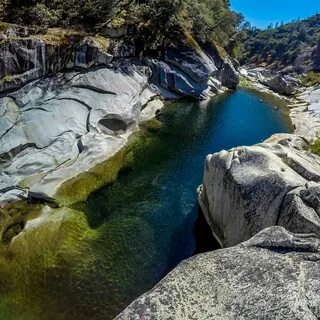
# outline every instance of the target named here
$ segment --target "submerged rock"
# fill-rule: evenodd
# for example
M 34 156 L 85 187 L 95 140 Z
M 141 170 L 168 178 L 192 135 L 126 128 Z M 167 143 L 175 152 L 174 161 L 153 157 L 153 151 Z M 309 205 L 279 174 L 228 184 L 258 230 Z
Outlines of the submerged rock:
M 200 205 L 215 236 L 223 247 L 229 247 L 247 240 L 265 228 L 276 225 L 285 226 L 289 231 L 301 233 L 315 233 L 320 239 L 320 208 L 318 204 L 320 200 L 320 158 L 305 150 L 308 145 L 305 139 L 292 135 L 275 135 L 265 143 L 250 147 L 240 147 L 214 154 L 207 157 L 202 191 L 199 197 Z
M 244 319 L 248 320 L 277 319 L 315 320 L 320 318 L 320 296 L 319 292 L 320 282 L 320 241 L 312 235 L 291 233 L 280 227 L 272 227 L 263 231 L 248 241 L 235 247 L 216 251 L 196 256 L 181 264 L 153 289 L 136 300 L 115 319 L 119 320 L 150 319 L 156 320 L 169 319 Z

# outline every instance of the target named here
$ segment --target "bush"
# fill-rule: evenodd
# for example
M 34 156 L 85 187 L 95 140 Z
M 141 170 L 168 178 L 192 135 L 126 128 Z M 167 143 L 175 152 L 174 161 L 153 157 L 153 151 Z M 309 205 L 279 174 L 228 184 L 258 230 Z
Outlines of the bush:
M 311 151 L 316 154 L 320 156 L 320 138 L 319 138 L 312 144 L 311 148 Z
M 114 7 L 115 7 L 116 0 L 36 0 L 32 1 L 18 0 L 9 0 L 5 8 L 4 18 L 9 22 L 26 24 L 27 25 L 36 25 L 53 27 L 54 26 L 60 26 L 65 27 L 78 25 L 89 26 L 93 26 L 100 22 L 107 20 L 110 16 Z
M 37 6 L 31 8 L 29 12 L 31 18 L 34 23 L 37 24 L 41 25 L 46 26 L 56 25 L 61 18 L 59 12 L 55 10 L 50 10 L 45 4 L 39 3 L 35 5 Z
M 318 84 L 320 84 L 320 72 L 317 72 L 311 71 L 303 78 L 301 84 L 306 87 L 309 87 Z

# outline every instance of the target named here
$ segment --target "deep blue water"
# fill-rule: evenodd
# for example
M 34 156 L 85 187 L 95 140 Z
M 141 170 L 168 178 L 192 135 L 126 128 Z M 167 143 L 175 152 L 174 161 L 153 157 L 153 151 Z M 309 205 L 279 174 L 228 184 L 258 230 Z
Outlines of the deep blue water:
M 117 247 L 119 257 L 126 256 L 127 274 L 122 274 L 118 277 L 128 279 L 122 290 L 116 292 L 118 299 L 115 308 L 120 310 L 130 301 L 153 286 L 157 282 L 173 267 L 182 260 L 191 256 L 196 248 L 193 230 L 196 218 L 197 198 L 196 190 L 202 180 L 205 157 L 210 153 L 242 145 L 250 145 L 263 141 L 274 133 L 292 131 L 286 108 L 277 100 L 244 90 L 239 90 L 214 99 L 206 105 L 195 102 L 173 103 L 168 105 L 158 117 L 162 124 L 161 128 L 149 131 L 140 145 L 133 153 L 133 161 L 131 166 L 124 170 L 115 183 L 105 187 L 92 194 L 86 203 L 86 212 L 92 228 L 102 228 L 117 221 L 117 226 L 124 224 L 131 234 L 126 234 L 126 243 L 118 242 L 114 237 L 113 247 Z M 127 226 L 134 220 L 145 232 L 137 231 Z M 136 243 L 144 249 L 135 250 Z M 109 295 L 113 297 L 112 288 Z M 144 263 L 136 263 L 142 259 Z M 110 279 L 112 283 L 114 272 Z

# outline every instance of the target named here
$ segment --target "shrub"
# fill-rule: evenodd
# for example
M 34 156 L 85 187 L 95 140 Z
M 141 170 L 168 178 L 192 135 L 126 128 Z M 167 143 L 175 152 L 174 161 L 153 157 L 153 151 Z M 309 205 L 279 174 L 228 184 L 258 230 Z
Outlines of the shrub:
M 318 140 L 317 138 L 313 144 L 312 143 L 311 150 L 312 152 L 320 156 L 320 138 L 318 138 Z
M 318 84 L 320 84 L 320 72 L 318 72 L 310 71 L 302 80 L 302 82 L 301 82 L 303 86 L 308 87 Z
M 12 81 L 12 76 L 11 75 L 7 75 L 5 76 L 1 79 L 3 83 L 4 83 Z

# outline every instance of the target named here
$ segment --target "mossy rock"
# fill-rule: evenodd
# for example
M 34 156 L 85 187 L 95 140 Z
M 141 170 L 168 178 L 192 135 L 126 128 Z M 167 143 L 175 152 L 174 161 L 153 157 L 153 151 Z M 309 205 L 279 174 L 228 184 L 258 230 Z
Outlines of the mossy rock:
M 81 212 L 65 208 L 57 209 L 46 209 L 43 213 L 43 221 L 30 226 L 27 232 L 22 233 L 14 239 L 9 246 L 1 245 L 0 272 L 1 276 L 0 285 L 0 314 L 10 314 L 10 310 L 19 310 L 21 316 L 14 319 L 28 320 L 35 319 L 101 319 L 112 319 L 120 309 L 130 302 L 136 294 L 129 289 L 141 286 L 141 290 L 146 290 L 153 284 L 150 278 L 155 252 L 155 241 L 152 229 L 144 221 L 134 217 L 114 219 L 96 229 L 91 229 L 88 225 L 86 216 Z M 138 275 L 135 270 L 142 270 Z
M 129 143 L 113 156 L 95 167 L 67 181 L 59 188 L 54 197 L 60 205 L 67 206 L 86 200 L 91 193 L 102 187 L 113 183 L 117 178 L 120 171 L 132 165 L 133 159 L 133 152 L 139 156 L 147 147 L 152 138 L 149 133 L 158 131 L 162 125 L 157 119 L 152 119 L 142 124 L 140 132 L 133 134 L 129 139 Z
M 10 24 L 4 22 L 0 22 L 0 32 L 4 32 L 8 30 L 10 26 Z
M 2 84 L 3 83 L 11 82 L 13 78 L 12 75 L 8 75 L 4 76 L 1 80 Z
M 301 84 L 303 85 L 301 86 L 310 87 L 319 84 L 320 84 L 320 72 L 316 72 L 313 71 L 309 72 L 308 72 L 306 76 L 302 78 Z
M 46 31 L 46 33 L 38 35 L 35 37 L 43 41 L 48 44 L 54 45 L 65 46 L 69 46 L 73 44 L 81 39 L 86 36 L 86 33 L 79 31 L 78 31 L 71 29 L 55 28 L 51 28 Z

